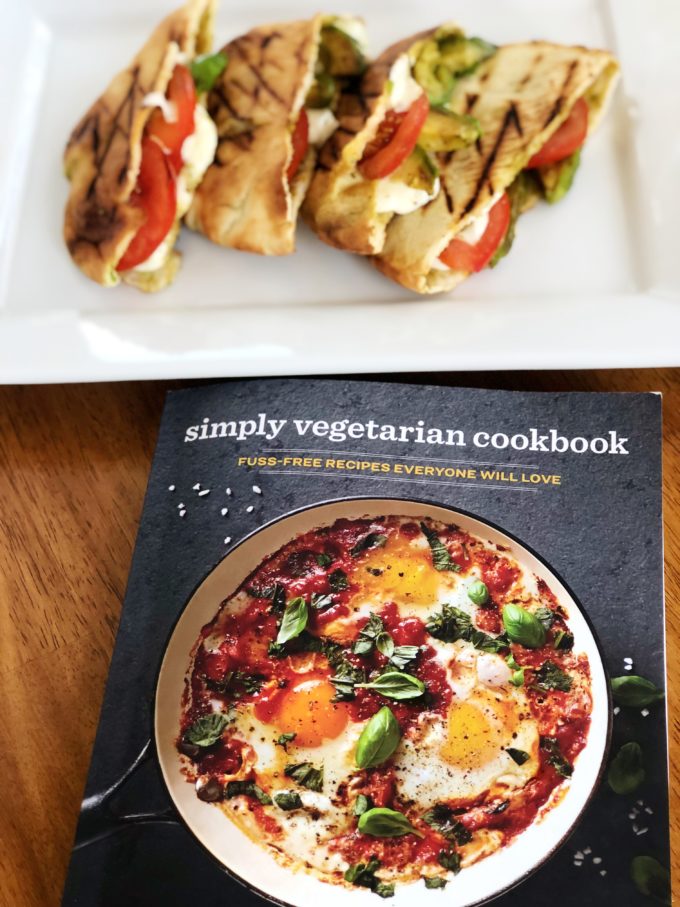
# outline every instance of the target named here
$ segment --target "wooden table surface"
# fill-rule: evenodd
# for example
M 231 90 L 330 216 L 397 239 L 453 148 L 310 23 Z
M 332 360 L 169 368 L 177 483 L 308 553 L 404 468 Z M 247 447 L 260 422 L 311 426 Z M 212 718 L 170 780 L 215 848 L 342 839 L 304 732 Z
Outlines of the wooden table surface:
M 0 801 L 3 818 L 0 836 L 0 906 L 5 907 L 51 907 L 59 903 L 123 595 L 167 382 L 95 385 L 0 388 L 0 673 L 2 712 L 0 723 Z M 405 380 L 531 390 L 660 391 L 664 392 L 664 442 L 667 616 L 670 673 L 669 704 L 673 716 L 680 691 L 680 673 L 674 660 L 680 632 L 680 370 L 445 375 L 409 377 Z M 680 722 L 671 719 L 671 776 L 673 827 L 673 874 L 680 870 Z

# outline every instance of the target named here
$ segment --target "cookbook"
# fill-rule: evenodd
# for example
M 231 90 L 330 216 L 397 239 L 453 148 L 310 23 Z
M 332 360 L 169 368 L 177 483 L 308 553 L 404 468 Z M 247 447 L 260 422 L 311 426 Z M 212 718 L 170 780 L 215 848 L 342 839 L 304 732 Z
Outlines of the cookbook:
M 654 394 L 526 393 L 341 380 L 269 379 L 233 382 L 170 392 L 164 410 L 63 899 L 63 907 L 111 905 L 256 905 L 377 904 L 376 897 L 400 905 L 523 905 L 670 904 L 661 494 L 661 396 Z

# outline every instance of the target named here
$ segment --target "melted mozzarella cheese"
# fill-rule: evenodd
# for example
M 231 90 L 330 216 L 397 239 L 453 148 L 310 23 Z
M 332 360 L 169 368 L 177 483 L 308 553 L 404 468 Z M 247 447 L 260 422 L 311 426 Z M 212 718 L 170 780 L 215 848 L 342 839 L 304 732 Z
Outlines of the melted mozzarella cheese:
M 423 93 L 423 89 L 413 77 L 411 70 L 411 62 L 407 54 L 403 54 L 398 58 L 390 69 L 389 80 L 391 84 L 390 101 L 390 108 L 398 112 L 405 112 Z
M 164 119 L 169 123 L 173 123 L 177 121 L 177 109 L 175 104 L 171 101 L 161 91 L 155 91 L 146 94 L 142 100 L 141 107 L 157 107 L 161 109 Z
M 422 207 L 434 198 L 439 193 L 440 183 L 439 178 L 436 178 L 431 192 L 412 187 L 396 179 L 386 178 L 377 181 L 376 192 L 376 213 L 408 214 Z
M 307 114 L 309 126 L 309 143 L 317 147 L 323 145 L 326 141 L 335 131 L 338 125 L 338 121 L 333 112 L 328 108 L 322 108 L 320 109 L 308 109 Z
M 332 19 L 332 25 L 342 31 L 355 41 L 363 51 L 368 46 L 368 36 L 366 26 L 363 19 L 347 16 L 337 16 Z
M 488 211 L 474 218 L 465 228 L 463 228 L 456 236 L 456 238 L 471 245 L 475 245 L 483 236 L 488 226 L 489 218 Z

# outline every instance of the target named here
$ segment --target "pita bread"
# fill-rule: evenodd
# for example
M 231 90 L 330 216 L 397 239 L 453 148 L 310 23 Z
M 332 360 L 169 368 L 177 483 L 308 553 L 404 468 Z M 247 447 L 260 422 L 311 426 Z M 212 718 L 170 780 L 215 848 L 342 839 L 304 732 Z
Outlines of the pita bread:
M 220 245 L 267 255 L 284 255 L 294 252 L 297 212 L 313 169 L 314 153 L 311 149 L 294 181 L 292 194 L 285 174 L 293 153 L 290 124 L 297 120 L 313 79 L 324 16 L 318 15 L 311 19 L 257 27 L 223 47 L 230 62 L 208 96 L 207 109 L 217 126 L 219 140 L 214 162 L 207 171 L 186 216 L 186 224 Z
M 419 293 L 433 293 L 452 289 L 469 275 L 465 272 L 436 269 L 436 262 L 453 237 L 496 202 L 534 155 L 566 119 L 578 99 L 585 96 L 590 108 L 589 132 L 599 123 L 618 76 L 618 64 L 609 52 L 537 42 L 503 46 L 470 76 L 460 81 L 452 105 L 457 111 L 470 113 L 478 119 L 483 133 L 476 144 L 458 151 L 434 155 L 440 168 L 441 189 L 438 196 L 426 206 L 408 215 L 395 217 L 389 225 L 384 249 L 374 261 L 381 271 L 402 285 Z
M 190 0 L 185 5 L 171 14 L 159 25 L 128 67 L 116 76 L 103 94 L 91 107 L 72 132 L 64 154 L 65 173 L 71 184 L 64 220 L 64 237 L 73 261 L 89 278 L 105 286 L 116 286 L 122 279 L 149 290 L 160 289 L 172 280 L 179 264 L 179 253 L 173 252 L 163 268 L 142 276 L 116 272 L 116 266 L 143 221 L 142 211 L 128 203 L 139 174 L 142 133 L 153 108 L 142 106 L 143 98 L 152 91 L 165 94 L 176 63 L 209 51 L 212 41 L 212 25 L 216 0 Z
M 357 170 L 367 145 L 374 136 L 390 105 L 390 71 L 400 57 L 412 54 L 419 43 L 433 35 L 437 29 L 430 29 L 393 44 L 367 68 L 358 94 L 344 94 L 339 110 L 339 127 L 321 150 L 316 172 L 304 202 L 302 212 L 306 221 L 324 242 L 341 249 L 365 255 L 374 255 L 382 250 L 387 225 L 394 215 L 377 213 L 378 181 L 364 179 Z

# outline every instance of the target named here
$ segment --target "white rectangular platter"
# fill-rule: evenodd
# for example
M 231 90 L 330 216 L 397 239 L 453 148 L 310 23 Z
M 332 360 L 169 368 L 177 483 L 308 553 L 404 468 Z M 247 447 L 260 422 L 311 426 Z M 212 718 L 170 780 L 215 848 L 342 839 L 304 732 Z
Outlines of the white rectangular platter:
M 105 290 L 87 280 L 70 262 L 60 235 L 67 185 L 61 170 L 61 152 L 72 126 L 117 70 L 124 66 L 171 6 L 151 0 L 93 3 L 86 0 L 25 0 L 7 5 L 0 43 L 2 65 L 0 168 L 0 382 L 9 383 L 401 371 L 518 369 L 680 365 L 680 110 L 678 106 L 680 7 L 676 0 L 431 0 L 426 4 L 402 0 L 349 0 L 323 11 L 360 13 L 366 19 L 375 53 L 396 39 L 443 21 L 457 20 L 467 31 L 498 43 L 536 38 L 610 48 L 619 56 L 624 76 L 606 121 L 589 141 L 573 190 L 558 207 L 542 205 L 521 219 L 513 252 L 495 269 L 471 278 L 449 296 L 422 299 L 388 282 L 366 261 L 326 247 L 301 225 L 296 254 L 279 260 L 221 249 L 184 229 L 179 244 L 185 262 L 174 286 L 153 297 L 126 287 Z M 318 10 L 317 0 L 223 2 L 216 28 L 217 45 L 259 23 L 308 16 Z

